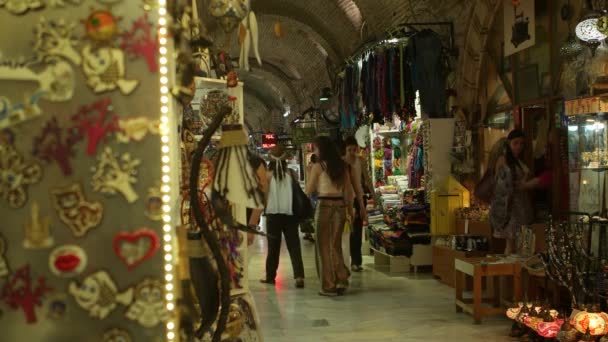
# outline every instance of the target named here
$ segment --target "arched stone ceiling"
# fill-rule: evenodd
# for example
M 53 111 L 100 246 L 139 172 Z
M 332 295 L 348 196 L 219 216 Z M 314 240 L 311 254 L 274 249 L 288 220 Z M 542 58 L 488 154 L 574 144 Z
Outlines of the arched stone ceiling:
M 252 0 L 252 8 L 258 17 L 260 54 L 265 64 L 260 68 L 254 60 L 250 60 L 251 72 L 239 71 L 239 76 L 246 84 L 246 94 L 251 97 L 252 113 L 276 117 L 283 98 L 293 108 L 307 108 L 315 103 L 320 88 L 330 85 L 330 79 L 327 73 L 327 65 L 341 66 L 345 58 L 349 56 L 364 42 L 382 37 L 388 29 L 405 22 L 431 22 L 444 21 L 453 22 L 455 31 L 455 43 L 459 50 L 459 85 L 471 89 L 476 88 L 477 68 L 471 65 L 470 58 L 475 57 L 474 63 L 479 64 L 479 54 L 484 45 L 483 28 L 493 21 L 491 12 L 496 8 L 497 0 L 270 0 Z M 225 46 L 238 61 L 239 49 L 236 31 L 229 46 Z M 277 38 L 274 33 L 274 24 L 281 22 L 284 34 L 283 38 Z M 471 78 L 464 81 L 466 70 L 473 71 Z

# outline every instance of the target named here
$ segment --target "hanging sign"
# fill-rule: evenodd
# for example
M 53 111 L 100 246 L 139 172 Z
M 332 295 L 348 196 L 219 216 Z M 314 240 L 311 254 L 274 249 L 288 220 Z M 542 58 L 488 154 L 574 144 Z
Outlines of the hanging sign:
M 297 127 L 293 129 L 293 143 L 297 145 L 299 145 L 312 142 L 316 136 L 316 131 L 314 127 Z
M 269 149 L 275 147 L 277 144 L 277 135 L 275 134 L 270 134 L 272 133 L 268 134 L 263 134 L 262 137 L 262 148 L 267 149 Z
M 504 53 L 506 57 L 532 46 L 535 44 L 535 0 L 520 0 L 516 1 L 510 0 L 503 0 L 504 16 Z
M 286 148 L 292 148 L 294 147 L 293 140 L 291 135 L 283 134 L 279 135 L 277 135 L 276 140 L 276 144 L 280 146 L 282 146 Z

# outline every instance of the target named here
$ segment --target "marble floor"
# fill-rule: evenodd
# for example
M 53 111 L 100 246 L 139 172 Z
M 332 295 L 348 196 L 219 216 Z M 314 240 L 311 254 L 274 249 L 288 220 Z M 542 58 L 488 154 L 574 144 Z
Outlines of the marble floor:
M 261 284 L 258 280 L 263 278 L 266 246 L 265 239 L 258 237 L 251 248 L 251 256 L 249 270 L 250 285 L 256 304 L 266 342 L 366 342 L 385 341 L 389 342 L 420 341 L 509 341 L 510 321 L 504 317 L 489 317 L 484 319 L 481 325 L 474 325 L 471 316 L 455 312 L 453 289 L 434 279 L 430 273 L 394 276 L 374 267 L 372 256 L 364 257 L 364 272 L 352 274 L 350 291 L 345 296 L 329 298 L 318 296 L 319 285 L 314 264 L 314 245 L 302 239 L 302 245 L 306 276 L 306 289 L 295 289 L 289 256 L 283 242 L 279 271 L 276 286 Z

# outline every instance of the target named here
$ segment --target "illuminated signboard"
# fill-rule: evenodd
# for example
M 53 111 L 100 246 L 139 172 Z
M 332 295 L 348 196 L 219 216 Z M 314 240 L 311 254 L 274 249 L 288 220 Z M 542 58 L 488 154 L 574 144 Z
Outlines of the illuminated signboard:
M 277 138 L 276 134 L 262 134 L 262 148 L 267 149 L 275 147 L 277 144 Z

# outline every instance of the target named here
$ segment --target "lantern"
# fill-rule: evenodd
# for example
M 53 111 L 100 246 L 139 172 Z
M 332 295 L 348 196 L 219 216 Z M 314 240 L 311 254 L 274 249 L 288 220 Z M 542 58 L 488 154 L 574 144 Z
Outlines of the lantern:
M 575 316 L 573 320 L 574 326 L 577 331 L 581 333 L 585 333 L 588 331 L 591 335 L 596 336 L 600 336 L 608 334 L 608 325 L 605 319 L 605 315 L 596 312 L 582 311 Z
M 281 38 L 284 36 L 284 32 L 283 30 L 282 23 L 280 22 L 276 22 L 274 25 L 274 33 L 276 37 L 280 39 Z

